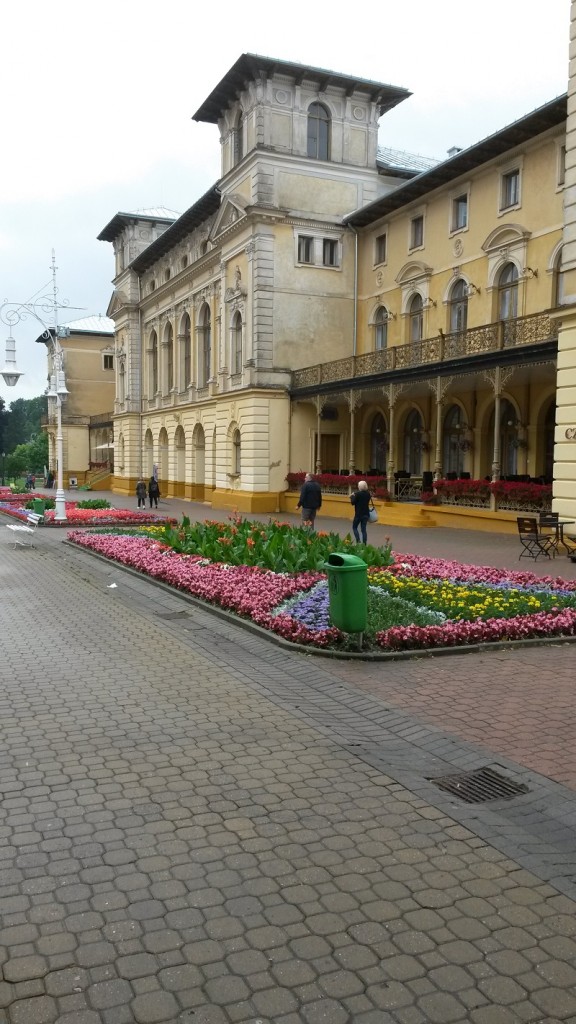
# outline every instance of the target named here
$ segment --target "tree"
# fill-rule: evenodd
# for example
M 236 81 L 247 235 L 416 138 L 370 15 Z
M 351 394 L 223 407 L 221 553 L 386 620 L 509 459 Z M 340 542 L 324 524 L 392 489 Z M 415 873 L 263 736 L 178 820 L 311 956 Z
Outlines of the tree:
M 43 395 L 33 399 L 15 399 L 10 406 L 10 411 L 6 413 L 6 419 L 4 437 L 4 450 L 11 453 L 18 445 L 28 443 L 41 432 L 41 421 L 47 417 L 47 397 Z
M 6 476 L 11 479 L 23 476 L 28 472 L 40 473 L 48 462 L 48 436 L 43 432 L 27 444 L 18 445 L 6 459 Z

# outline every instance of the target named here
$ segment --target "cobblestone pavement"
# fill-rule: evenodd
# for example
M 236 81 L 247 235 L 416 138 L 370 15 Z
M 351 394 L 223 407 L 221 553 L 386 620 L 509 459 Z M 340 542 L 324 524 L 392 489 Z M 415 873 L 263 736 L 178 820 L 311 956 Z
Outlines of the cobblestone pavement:
M 411 712 L 423 722 L 432 724 L 465 740 L 482 745 L 495 754 L 508 756 L 518 763 L 576 790 L 576 704 L 575 666 L 576 649 L 574 644 L 555 643 L 549 646 L 539 646 L 470 656 L 465 654 L 433 659 L 412 659 L 403 665 L 402 670 L 378 667 L 365 663 L 338 662 L 333 665 L 334 675 L 351 685 L 384 701 L 388 704 Z
M 19 550 L 0 535 L 0 622 L 2 645 L 0 704 L 0 916 L 0 1023 L 9 1024 L 279 1024 L 498 1024 L 576 1022 L 576 904 L 568 895 L 576 870 L 576 797 L 564 787 L 527 773 L 531 793 L 471 811 L 435 792 L 425 775 L 484 762 L 485 752 L 455 741 L 337 678 L 332 662 L 280 650 L 150 584 L 62 543 L 62 534 L 40 531 L 34 549 Z M 381 670 L 402 679 L 407 664 L 394 661 Z

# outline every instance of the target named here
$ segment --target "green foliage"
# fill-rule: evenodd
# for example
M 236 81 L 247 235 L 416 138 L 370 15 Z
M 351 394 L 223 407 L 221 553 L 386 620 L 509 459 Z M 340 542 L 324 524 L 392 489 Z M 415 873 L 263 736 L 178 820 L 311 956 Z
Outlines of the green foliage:
M 51 498 L 45 498 L 41 500 L 43 500 L 45 509 L 55 509 L 55 499 Z M 24 507 L 30 509 L 34 508 L 34 499 L 30 499 L 30 500 L 26 502 Z
M 20 445 L 29 443 L 35 438 L 41 436 L 41 421 L 47 417 L 47 399 L 45 395 L 30 399 L 16 399 L 11 402 L 9 411 L 5 412 L 4 427 L 3 449 L 7 454 L 11 453 Z M 45 462 L 35 463 L 29 467 L 31 471 L 42 468 Z
M 46 434 L 42 433 L 26 444 L 19 444 L 6 459 L 6 475 L 10 478 L 22 477 L 28 472 L 40 473 L 48 461 L 48 438 Z
M 112 507 L 108 501 L 104 499 L 86 499 L 78 502 L 76 507 L 86 509 L 108 509 Z
M 383 566 L 392 564 L 390 544 L 383 548 L 353 544 L 349 536 L 343 539 L 336 533 L 317 532 L 272 520 L 267 523 L 252 522 L 233 515 L 227 523 L 208 521 L 192 524 L 186 516 L 178 526 L 167 525 L 155 531 L 155 536 L 180 554 L 198 554 L 214 562 L 225 562 L 232 565 L 258 566 L 278 572 L 295 573 L 308 570 L 322 570 L 329 553 L 345 551 L 356 554 L 372 565 Z
M 414 625 L 422 626 L 436 624 L 443 618 L 438 613 L 422 607 L 417 607 L 410 601 L 390 595 L 373 587 L 368 587 L 367 614 L 367 626 L 366 633 L 372 635 L 395 626 Z

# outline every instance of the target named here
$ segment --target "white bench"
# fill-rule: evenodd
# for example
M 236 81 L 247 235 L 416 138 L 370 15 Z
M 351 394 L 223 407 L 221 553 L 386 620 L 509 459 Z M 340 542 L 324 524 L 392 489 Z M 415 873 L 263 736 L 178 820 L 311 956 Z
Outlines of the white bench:
M 26 523 L 14 523 L 6 524 L 7 528 L 15 533 L 14 543 L 15 547 L 19 544 L 22 546 L 32 546 L 32 538 L 38 525 L 44 517 L 40 513 L 28 512 Z M 31 537 L 28 541 L 19 538 L 18 534 Z

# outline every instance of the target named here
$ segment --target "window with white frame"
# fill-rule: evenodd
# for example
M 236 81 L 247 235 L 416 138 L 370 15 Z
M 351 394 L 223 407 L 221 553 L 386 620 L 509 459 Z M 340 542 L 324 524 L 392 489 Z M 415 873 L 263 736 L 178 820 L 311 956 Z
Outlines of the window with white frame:
M 389 315 L 387 310 L 384 306 L 380 306 L 376 311 L 374 319 L 375 347 L 375 351 L 381 351 L 387 349 L 387 335 Z
M 385 263 L 387 259 L 387 233 L 385 232 L 377 236 L 375 240 L 374 263 L 379 264 Z
M 242 341 L 242 320 L 240 312 L 238 310 L 232 318 L 231 331 L 231 373 L 238 376 L 242 371 L 243 352 Z
M 424 321 L 423 300 L 420 294 L 416 293 L 411 300 L 409 308 L 409 342 L 415 342 L 423 339 Z
M 504 210 L 516 207 L 520 204 L 520 169 L 516 168 L 503 174 L 501 180 L 500 210 Z
M 566 153 L 566 146 L 563 144 L 557 147 L 557 158 L 558 162 L 557 171 L 557 186 L 562 187 L 565 183 L 565 175 Z
M 103 370 L 114 370 L 114 358 L 113 354 L 109 353 L 103 353 Z
M 464 193 L 452 199 L 451 231 L 453 232 L 465 229 L 468 225 L 468 193 Z
M 308 109 L 307 132 L 307 156 L 315 159 L 330 160 L 330 113 L 323 104 L 315 102 L 311 104 Z
M 311 264 L 314 262 L 314 239 L 312 236 L 300 235 L 298 237 L 298 263 Z
M 296 247 L 295 256 L 297 264 L 336 269 L 341 266 L 341 242 L 339 238 L 319 237 L 309 235 L 299 234 L 296 237 Z
M 240 432 L 237 428 L 233 433 L 232 442 L 232 471 L 233 475 L 238 476 L 241 474 L 241 436 Z
M 337 240 L 331 239 L 323 239 L 322 248 L 322 262 L 323 266 L 334 267 L 338 266 L 339 262 L 338 257 L 338 244 Z
M 411 219 L 410 226 L 410 249 L 414 249 L 422 247 L 424 243 L 424 219 L 423 215 L 417 215 Z

